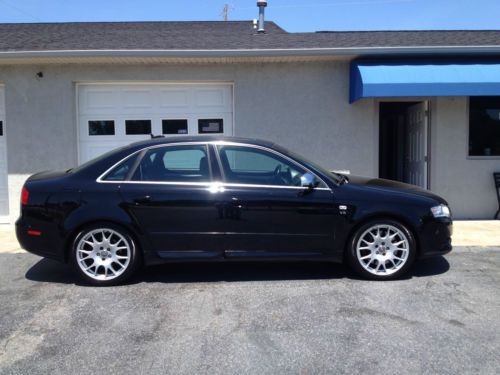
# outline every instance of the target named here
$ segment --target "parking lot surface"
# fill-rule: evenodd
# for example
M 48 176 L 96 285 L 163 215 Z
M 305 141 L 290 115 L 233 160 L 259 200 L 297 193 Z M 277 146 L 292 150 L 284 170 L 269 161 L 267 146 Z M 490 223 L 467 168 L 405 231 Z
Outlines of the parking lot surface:
M 81 285 L 67 266 L 26 253 L 0 253 L 0 374 L 80 374 L 96 373 L 113 374 L 160 373 L 185 374 L 222 373 L 226 374 L 327 373 L 453 374 L 460 373 L 500 374 L 500 248 L 482 248 L 460 247 L 447 256 L 418 263 L 407 279 L 388 282 L 373 282 L 358 280 L 343 266 L 329 263 L 231 264 L 174 264 L 148 268 L 125 286 L 97 288 Z

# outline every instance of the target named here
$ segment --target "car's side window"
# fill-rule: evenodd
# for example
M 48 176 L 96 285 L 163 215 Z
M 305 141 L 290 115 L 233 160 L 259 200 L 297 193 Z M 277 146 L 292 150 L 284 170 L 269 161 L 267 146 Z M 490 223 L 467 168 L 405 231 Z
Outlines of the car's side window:
M 148 150 L 141 161 L 133 176 L 132 180 L 141 181 L 174 182 L 209 182 L 211 177 L 208 158 L 208 154 L 206 145 L 186 145 L 182 146 L 173 146 L 159 147 Z
M 138 155 L 137 154 L 131 157 L 130 157 L 124 161 L 107 173 L 103 179 L 105 181 L 124 181 L 129 173 L 133 167 Z
M 301 177 L 306 171 L 292 162 L 276 154 L 257 148 L 252 147 L 223 145 L 218 147 L 220 157 L 224 173 L 225 182 L 231 183 L 261 185 L 292 186 L 301 186 Z

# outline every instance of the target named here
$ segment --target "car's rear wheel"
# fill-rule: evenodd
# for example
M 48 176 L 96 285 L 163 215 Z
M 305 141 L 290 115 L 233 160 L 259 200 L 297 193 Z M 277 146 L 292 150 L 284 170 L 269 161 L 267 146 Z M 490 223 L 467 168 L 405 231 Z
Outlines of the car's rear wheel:
M 416 245 L 415 240 L 410 230 L 402 224 L 393 220 L 376 220 L 359 227 L 351 239 L 348 250 L 348 259 L 350 264 L 354 271 L 364 278 L 379 280 L 394 279 L 399 277 L 408 271 L 414 260 L 416 252 Z
M 90 284 L 102 286 L 120 284 L 132 276 L 138 265 L 139 261 L 139 257 L 137 253 L 137 248 L 133 239 L 126 231 L 117 226 L 109 224 L 96 224 L 83 229 L 76 237 L 72 249 L 72 258 L 76 269 L 81 277 Z

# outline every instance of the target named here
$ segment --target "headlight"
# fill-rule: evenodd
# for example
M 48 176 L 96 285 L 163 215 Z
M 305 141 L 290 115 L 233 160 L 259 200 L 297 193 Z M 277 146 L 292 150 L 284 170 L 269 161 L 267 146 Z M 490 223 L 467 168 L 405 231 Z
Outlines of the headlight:
M 445 205 L 441 204 L 441 205 L 430 208 L 433 215 L 435 218 L 442 217 L 451 217 L 451 215 L 449 207 Z

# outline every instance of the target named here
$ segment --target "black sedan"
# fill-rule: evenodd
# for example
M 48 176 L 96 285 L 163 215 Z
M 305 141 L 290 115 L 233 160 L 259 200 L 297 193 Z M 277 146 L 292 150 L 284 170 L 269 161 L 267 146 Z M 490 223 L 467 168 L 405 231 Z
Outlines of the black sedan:
M 23 248 L 37 255 L 73 263 L 78 274 L 93 285 L 107 285 L 121 283 L 132 275 L 141 265 L 183 261 L 304 260 L 347 261 L 358 274 L 366 278 L 383 280 L 397 278 L 406 272 L 417 258 L 444 254 L 451 251 L 452 218 L 446 201 L 434 194 L 414 186 L 387 180 L 340 175 L 329 171 L 271 142 L 228 137 L 175 137 L 171 138 L 156 138 L 117 149 L 71 170 L 39 173 L 30 177 L 22 188 L 20 217 L 16 224 L 17 237 Z

